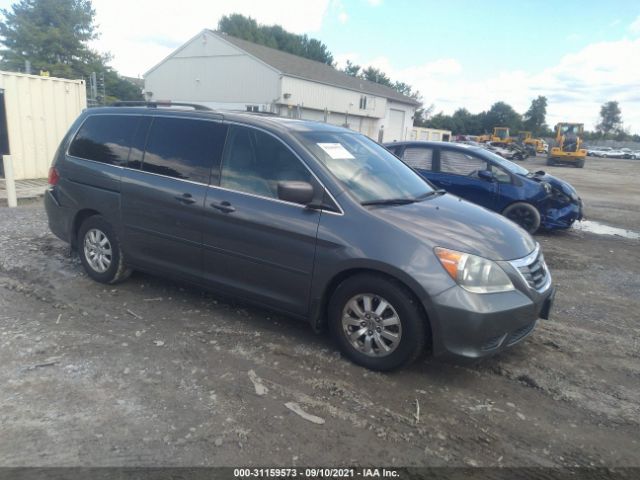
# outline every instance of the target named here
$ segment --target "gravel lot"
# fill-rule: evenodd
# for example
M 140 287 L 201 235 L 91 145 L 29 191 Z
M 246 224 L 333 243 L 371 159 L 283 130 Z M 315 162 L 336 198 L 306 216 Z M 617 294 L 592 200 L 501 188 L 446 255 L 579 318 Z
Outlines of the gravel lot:
M 551 320 L 541 321 L 529 340 L 506 353 L 477 364 L 461 365 L 425 358 L 405 370 L 391 374 L 371 373 L 341 358 L 327 335 L 315 335 L 305 324 L 238 303 L 230 303 L 193 287 L 139 273 L 120 286 L 106 287 L 90 280 L 64 244 L 49 233 L 40 201 L 12 209 L 0 209 L 0 466 L 266 465 L 326 465 L 640 466 L 640 241 L 575 230 L 538 235 L 559 291 Z M 543 158 L 523 162 L 530 169 L 544 169 L 573 183 L 585 200 L 588 219 L 640 232 L 640 161 L 589 159 L 585 168 L 545 167 Z M 313 423 L 284 406 L 291 401 L 325 423 Z

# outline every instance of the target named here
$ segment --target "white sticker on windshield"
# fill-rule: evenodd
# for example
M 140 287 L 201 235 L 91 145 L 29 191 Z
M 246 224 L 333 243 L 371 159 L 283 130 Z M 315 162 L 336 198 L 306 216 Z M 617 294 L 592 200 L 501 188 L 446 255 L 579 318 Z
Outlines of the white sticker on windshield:
M 333 159 L 339 160 L 344 159 L 353 159 L 355 158 L 342 144 L 338 143 L 316 143 L 321 148 Z

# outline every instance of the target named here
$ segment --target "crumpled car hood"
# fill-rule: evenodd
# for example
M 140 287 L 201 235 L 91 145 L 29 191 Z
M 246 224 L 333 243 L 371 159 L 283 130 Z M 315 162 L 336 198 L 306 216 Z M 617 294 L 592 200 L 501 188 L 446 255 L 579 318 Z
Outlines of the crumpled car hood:
M 576 201 L 580 198 L 576 190 L 572 185 L 565 181 L 549 174 L 543 171 L 538 171 L 540 172 L 536 172 L 532 178 L 537 181 L 543 181 L 549 183 L 553 187 L 559 190 L 571 198 L 572 200 Z

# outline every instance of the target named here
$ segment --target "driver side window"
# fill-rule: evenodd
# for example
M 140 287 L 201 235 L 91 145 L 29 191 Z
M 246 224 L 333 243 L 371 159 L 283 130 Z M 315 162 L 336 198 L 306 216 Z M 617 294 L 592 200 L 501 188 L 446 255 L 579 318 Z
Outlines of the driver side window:
M 486 169 L 486 161 L 471 155 L 462 152 L 442 149 L 440 155 L 440 171 L 443 173 L 448 173 L 467 176 L 477 171 Z
M 511 177 L 506 171 L 499 167 L 498 166 L 489 164 L 488 168 L 493 174 L 496 179 L 499 183 L 511 183 Z
M 298 181 L 311 182 L 311 174 L 298 158 L 279 141 L 266 133 L 246 127 L 232 126 L 229 130 L 225 150 L 223 156 L 220 186 L 225 188 L 270 198 L 278 198 L 278 183 L 282 181 Z

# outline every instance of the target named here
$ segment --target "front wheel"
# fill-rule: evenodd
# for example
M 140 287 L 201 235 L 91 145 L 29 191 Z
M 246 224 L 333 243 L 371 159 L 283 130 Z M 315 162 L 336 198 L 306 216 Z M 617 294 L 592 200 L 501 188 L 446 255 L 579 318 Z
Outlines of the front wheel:
M 415 299 L 407 289 L 398 282 L 385 276 L 377 274 L 358 274 L 343 281 L 337 288 L 330 300 L 328 311 L 329 326 L 333 336 L 343 354 L 357 364 L 373 370 L 386 371 L 395 369 L 412 362 L 423 352 L 427 338 L 426 320 Z
M 93 279 L 101 283 L 114 284 L 125 280 L 131 274 L 131 270 L 125 265 L 119 240 L 112 227 L 103 217 L 97 215 L 87 218 L 82 224 L 78 233 L 78 248 L 81 261 L 88 275 Z
M 556 165 L 556 162 L 554 158 L 550 157 L 547 160 L 546 164 L 549 166 L 553 166 Z
M 535 233 L 540 226 L 541 218 L 539 211 L 532 205 L 524 202 L 517 202 L 507 207 L 503 212 L 503 215 L 517 224 L 531 234 Z

